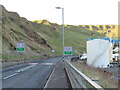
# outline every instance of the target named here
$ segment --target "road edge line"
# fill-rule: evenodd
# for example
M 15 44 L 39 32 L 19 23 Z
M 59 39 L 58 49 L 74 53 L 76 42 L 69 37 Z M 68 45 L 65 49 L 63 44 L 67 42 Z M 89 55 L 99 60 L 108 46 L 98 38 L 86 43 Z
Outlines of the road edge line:
M 44 90 L 45 90 L 45 89 L 47 86 L 54 72 L 56 68 L 58 63 L 57 63 L 53 70 L 52 71 L 52 72 L 49 77 L 43 89 Z

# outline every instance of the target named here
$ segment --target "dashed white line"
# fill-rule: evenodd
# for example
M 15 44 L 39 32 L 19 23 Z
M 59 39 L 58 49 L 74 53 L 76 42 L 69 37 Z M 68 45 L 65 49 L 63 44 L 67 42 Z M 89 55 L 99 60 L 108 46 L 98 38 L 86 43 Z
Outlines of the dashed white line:
M 14 71 L 17 72 L 17 73 L 25 71 L 37 65 L 35 64 L 28 66 L 24 68 Z
M 31 65 L 24 68 L 21 68 L 21 69 L 14 71 L 17 72 L 13 74 L 3 78 L 3 80 L 10 78 L 20 73 L 21 72 L 25 71 L 37 65 L 39 63 L 28 63 Z M 55 64 L 56 66 L 56 63 L 41 63 L 41 65 L 54 65 Z M 49 79 L 50 79 L 55 69 L 54 67 L 54 69 Z M 46 83 L 46 85 L 45 88 L 47 85 Z M 49 83 L 49 80 L 48 81 Z
M 12 77 L 18 74 L 19 73 L 15 73 L 13 74 L 8 76 L 2 79 L 4 79 L 4 80 Z
M 20 73 L 21 72 L 25 71 L 35 66 L 36 64 L 32 65 L 31 65 L 21 69 L 14 71 L 17 72 L 4 78 L 2 79 L 4 80 L 12 77 Z
M 41 63 L 38 65 L 55 65 L 57 63 Z

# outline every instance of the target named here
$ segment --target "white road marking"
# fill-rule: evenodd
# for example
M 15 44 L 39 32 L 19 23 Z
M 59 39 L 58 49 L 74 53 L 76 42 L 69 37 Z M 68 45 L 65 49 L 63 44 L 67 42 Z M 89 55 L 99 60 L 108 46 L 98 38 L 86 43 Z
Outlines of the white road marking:
M 39 64 L 37 63 L 29 63 L 27 64 L 34 65 Z
M 14 71 L 17 72 L 17 73 L 25 71 L 37 65 L 38 64 L 35 64 L 28 66 L 24 68 Z
M 15 73 L 4 78 L 3 77 L 4 80 L 12 77 L 20 73 L 21 72 L 25 71 L 37 65 L 38 64 L 34 64 L 32 65 L 31 65 L 21 69 L 14 71 L 17 73 Z
M 25 71 L 37 65 L 39 63 L 28 63 L 31 65 L 24 68 L 21 68 L 21 69 L 14 71 L 17 73 L 15 73 L 4 78 L 3 77 L 4 80 L 12 77 L 20 73 L 21 72 Z M 57 63 L 55 63 L 42 63 L 39 65 L 53 65 Z M 54 69 L 52 73 L 54 72 L 55 68 Z M 50 78 L 52 75 L 51 73 L 51 75 Z M 48 79 L 48 81 L 49 81 L 49 80 Z
M 12 77 L 18 74 L 19 73 L 15 73 L 13 74 L 8 76 L 2 79 L 4 79 L 4 80 Z
M 56 65 L 56 63 L 41 63 L 38 65 Z
M 18 67 L 22 65 L 16 65 L 18 66 L 10 67 L 9 69 L 13 69 Z M 6 69 L 4 70 L 2 70 L 2 72 L 6 70 L 8 70 Z
M 58 65 L 56 65 L 53 70 L 50 76 L 49 75 L 49 79 L 48 79 L 46 84 L 45 85 L 43 90 L 45 90 L 45 88 L 47 88 L 49 82 L 57 66 Z

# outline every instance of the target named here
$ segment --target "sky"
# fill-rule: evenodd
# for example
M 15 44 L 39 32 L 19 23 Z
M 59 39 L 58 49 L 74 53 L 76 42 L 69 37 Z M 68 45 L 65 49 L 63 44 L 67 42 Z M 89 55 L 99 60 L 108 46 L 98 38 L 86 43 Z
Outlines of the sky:
M 60 7 L 64 8 L 64 22 L 65 24 L 76 25 L 96 25 L 113 24 L 118 24 L 118 3 L 120 0 L 0 0 L 0 4 L 2 5 L 9 11 L 17 12 L 21 17 L 24 17 L 31 21 L 34 20 L 41 20 L 45 19 L 53 23 L 63 24 L 62 23 L 62 10 L 60 9 L 55 9 L 55 7 Z

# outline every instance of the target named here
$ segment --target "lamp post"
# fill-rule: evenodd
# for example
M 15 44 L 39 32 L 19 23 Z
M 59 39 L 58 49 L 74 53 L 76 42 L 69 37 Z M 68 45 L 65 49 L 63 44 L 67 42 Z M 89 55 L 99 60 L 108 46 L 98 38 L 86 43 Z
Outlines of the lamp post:
M 56 7 L 56 9 L 61 9 L 62 11 L 62 41 L 63 53 L 63 60 L 64 58 L 64 8 L 60 7 Z

